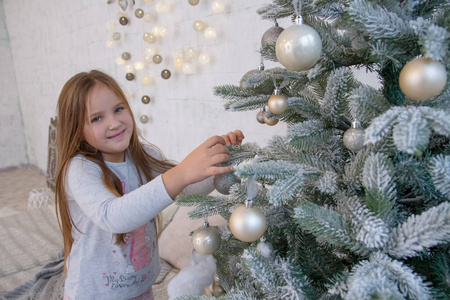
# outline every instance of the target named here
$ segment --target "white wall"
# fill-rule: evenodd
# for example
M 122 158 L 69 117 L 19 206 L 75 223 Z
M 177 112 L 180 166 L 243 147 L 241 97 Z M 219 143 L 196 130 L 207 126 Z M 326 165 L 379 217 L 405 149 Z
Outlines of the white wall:
M 75 73 L 92 69 L 101 69 L 116 78 L 126 92 L 130 93 L 132 106 L 138 119 L 143 113 L 150 117 L 150 123 L 144 124 L 138 123 L 146 139 L 160 147 L 168 157 L 179 161 L 198 145 L 211 135 L 224 133 L 239 128 L 244 132 L 247 142 L 256 142 L 263 146 L 273 134 L 284 135 L 286 126 L 280 123 L 272 127 L 260 124 L 255 120 L 256 111 L 246 112 L 226 112 L 223 107 L 223 100 L 213 95 L 212 88 L 217 85 L 237 84 L 244 73 L 259 66 L 260 58 L 258 52 L 261 36 L 273 24 L 259 18 L 256 10 L 267 2 L 262 0 L 221 0 L 227 5 L 224 14 L 213 14 L 211 10 L 212 0 L 200 0 L 200 4 L 194 7 L 188 4 L 187 0 L 156 0 L 152 2 L 137 0 L 135 6 L 126 10 L 131 23 L 125 27 L 118 23 L 118 15 L 122 12 L 115 3 L 107 5 L 107 1 L 78 0 L 74 1 L 50 0 L 43 1 L 23 0 L 0 0 L 3 4 L 6 24 L 10 39 L 16 83 L 8 81 L 14 79 L 12 70 L 7 72 L 8 76 L 0 75 L 2 91 L 6 88 L 14 103 L 18 98 L 23 119 L 23 128 L 14 123 L 15 132 L 1 125 L 1 134 L 5 141 L 20 135 L 22 128 L 25 135 L 28 162 L 45 170 L 47 162 L 48 127 L 50 118 L 55 115 L 58 96 L 63 84 Z M 126 81 L 124 67 L 116 65 L 115 60 L 124 50 L 131 53 L 132 61 L 143 60 L 144 50 L 149 45 L 142 40 L 143 31 L 149 31 L 156 25 L 165 25 L 169 34 L 154 44 L 163 58 L 162 65 L 150 64 L 143 70 L 136 72 L 136 81 Z M 213 57 L 211 64 L 202 67 L 196 62 L 197 74 L 186 75 L 174 67 L 171 59 L 172 51 L 188 47 L 210 53 Z M 217 30 L 217 37 L 213 40 L 206 40 L 202 33 L 195 32 L 192 27 L 193 20 L 202 20 Z M 106 41 L 111 39 L 112 32 L 105 26 L 112 21 L 117 25 L 115 31 L 122 32 L 122 39 L 113 49 L 106 47 Z M 0 155 L 0 167 L 11 163 L 15 165 L 23 163 L 25 155 L 14 149 L 10 154 L 17 157 L 12 161 Z M 137 7 L 158 16 L 154 22 L 148 23 L 133 16 Z M 172 12 L 162 15 L 155 12 L 158 1 L 172 4 Z M 163 80 L 159 74 L 164 67 L 172 70 L 172 79 Z M 145 87 L 141 82 L 143 75 L 154 77 L 154 83 Z M 143 105 L 140 98 L 145 94 L 152 98 L 151 104 Z M 7 54 L 0 57 L 0 62 L 2 66 L 8 61 Z M 290 20 L 279 20 L 280 26 L 290 25 Z M 265 62 L 267 68 L 280 65 L 272 62 Z M 19 109 L 15 108 L 9 115 L 19 115 Z M 13 146 L 13 142 L 5 142 L 8 149 Z
M 25 142 L 24 131 L 19 104 L 19 98 L 16 81 L 9 38 L 6 26 L 4 14 L 2 5 L 0 5 L 0 92 L 0 103 L 1 107 L 0 112 L 0 169 L 27 163 L 26 143 Z

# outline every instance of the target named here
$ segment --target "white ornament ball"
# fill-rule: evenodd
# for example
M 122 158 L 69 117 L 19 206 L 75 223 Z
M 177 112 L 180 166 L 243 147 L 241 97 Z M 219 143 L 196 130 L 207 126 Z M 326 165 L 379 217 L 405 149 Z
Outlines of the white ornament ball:
M 345 146 L 346 147 L 350 150 L 356 152 L 364 148 L 364 138 L 365 134 L 364 129 L 360 128 L 350 128 L 344 133 L 343 138 L 343 142 Z
M 184 74 L 189 75 L 194 73 L 194 69 L 191 63 L 186 63 L 182 66 L 182 70 Z
M 153 78 L 148 76 L 144 76 L 142 79 L 142 83 L 145 85 L 149 85 L 153 82 Z
M 206 39 L 211 39 L 209 40 L 216 38 L 216 30 L 214 28 L 210 27 L 209 27 L 205 29 L 204 34 L 204 35 Z
M 268 106 L 270 111 L 274 114 L 281 114 L 287 110 L 288 106 L 288 97 L 282 94 L 275 94 L 270 97 L 268 101 Z
M 182 68 L 184 64 L 184 59 L 181 57 L 175 57 L 174 60 L 174 66 L 177 68 Z
M 276 55 L 279 62 L 288 69 L 296 71 L 302 71 L 307 70 L 314 66 L 321 56 L 322 50 L 322 42 L 318 33 L 311 27 L 305 24 L 295 24 L 283 31 L 279 36 L 276 43 Z
M 212 10 L 215 14 L 219 14 L 224 12 L 225 8 L 224 4 L 221 1 L 217 0 L 215 1 L 213 1 L 211 5 Z
M 111 49 L 111 47 L 112 49 L 115 45 L 113 40 L 107 40 L 106 43 L 106 47 Z
M 134 68 L 137 70 L 142 70 L 144 67 L 144 63 L 140 61 L 138 61 L 134 63 Z
M 199 253 L 203 255 L 208 255 L 212 254 L 220 247 L 221 241 L 221 236 L 219 231 L 216 227 L 204 226 L 195 230 L 192 236 L 192 243 L 195 250 Z
M 132 65 L 128 64 L 126 66 L 125 64 L 124 71 L 127 73 L 134 73 L 134 67 Z
M 258 240 L 264 233 L 266 229 L 266 220 L 264 215 L 260 209 L 256 207 L 247 207 L 243 205 L 235 209 L 231 215 L 229 222 L 231 233 L 238 239 L 245 242 L 252 242 Z
M 125 64 L 125 60 L 120 56 L 116 58 L 116 63 L 117 65 L 121 65 Z
M 417 100 L 426 100 L 434 97 L 440 94 L 446 85 L 447 77 L 447 73 L 444 65 L 437 61 L 435 61 L 428 57 L 420 57 L 409 62 L 405 65 L 400 73 L 399 82 L 400 88 L 407 97 Z
M 195 22 L 194 20 L 193 27 L 196 32 L 200 32 L 204 30 L 206 28 L 206 24 L 203 22 L 199 20 L 196 20 Z
M 156 53 L 157 51 L 155 47 L 146 47 L 145 50 L 146 55 L 152 56 L 153 57 Z
M 200 54 L 198 58 L 199 62 L 203 65 L 205 65 L 209 63 L 210 61 L 210 55 L 207 53 L 204 52 Z

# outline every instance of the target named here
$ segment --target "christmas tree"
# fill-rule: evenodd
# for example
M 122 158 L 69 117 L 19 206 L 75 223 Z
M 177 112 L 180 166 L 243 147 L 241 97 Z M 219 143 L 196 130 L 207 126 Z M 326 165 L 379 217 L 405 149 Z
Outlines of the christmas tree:
M 214 93 L 225 100 L 225 109 L 233 111 L 259 110 L 258 121 L 272 125 L 280 121 L 288 123 L 287 136 L 272 138 L 264 148 L 254 144 L 230 147 L 230 163 L 235 166 L 234 174 L 239 180 L 225 180 L 222 185 L 231 181 L 229 194 L 217 197 L 196 195 L 178 199 L 180 205 L 194 206 L 190 217 L 201 219 L 218 213 L 230 221 L 230 227 L 221 230 L 221 247 L 213 254 L 217 261 L 217 282 L 226 293 L 210 296 L 222 299 L 450 299 L 450 94 L 447 79 L 450 64 L 449 43 L 450 6 L 448 1 L 382 1 L 276 0 L 256 11 L 263 19 L 272 20 L 290 18 L 297 23 L 283 30 L 274 25 L 262 40 L 261 55 L 265 60 L 278 61 L 283 67 L 253 70 L 244 75 L 239 86 L 229 84 L 216 87 Z M 377 74 L 381 87 L 377 88 L 359 82 L 354 75 L 355 68 L 364 68 Z M 262 211 L 263 219 L 250 214 L 251 210 Z M 195 297 L 187 296 L 181 299 L 211 299 L 206 296 Z M 232 218 L 237 210 L 245 212 Z M 246 200 L 250 205 L 241 207 Z

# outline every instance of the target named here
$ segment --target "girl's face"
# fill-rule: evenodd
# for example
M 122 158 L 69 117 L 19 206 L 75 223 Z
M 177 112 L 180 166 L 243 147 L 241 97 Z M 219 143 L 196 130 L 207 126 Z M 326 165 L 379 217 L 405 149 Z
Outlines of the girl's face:
M 133 122 L 131 113 L 112 90 L 102 84 L 95 85 L 90 94 L 90 99 L 88 103 L 85 123 L 83 129 L 83 134 L 86 141 L 101 152 L 105 161 L 114 162 L 125 162 L 125 152 L 129 145 L 133 130 Z

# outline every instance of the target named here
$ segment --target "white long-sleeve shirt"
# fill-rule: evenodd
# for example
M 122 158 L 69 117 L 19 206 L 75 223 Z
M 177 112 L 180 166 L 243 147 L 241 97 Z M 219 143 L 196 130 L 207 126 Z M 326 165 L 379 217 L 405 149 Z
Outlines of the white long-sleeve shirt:
M 99 166 L 81 156 L 73 157 L 68 170 L 66 189 L 70 212 L 76 228 L 71 229 L 74 240 L 67 264 L 68 270 L 65 286 L 65 293 L 73 300 L 98 300 L 129 299 L 140 295 L 149 290 L 155 281 L 160 271 L 158 247 L 154 219 L 158 213 L 173 202 L 165 188 L 160 174 L 154 173 L 155 178 L 141 187 L 136 168 L 128 154 L 124 163 L 105 163 L 121 180 L 124 193 L 123 197 L 117 197 L 104 186 L 102 172 Z M 210 178 L 186 188 L 182 194 L 209 194 L 214 188 Z M 126 233 L 124 243 L 115 246 L 116 238 L 115 233 Z M 150 155 L 158 159 L 162 159 L 161 155 L 154 149 L 146 148 Z

